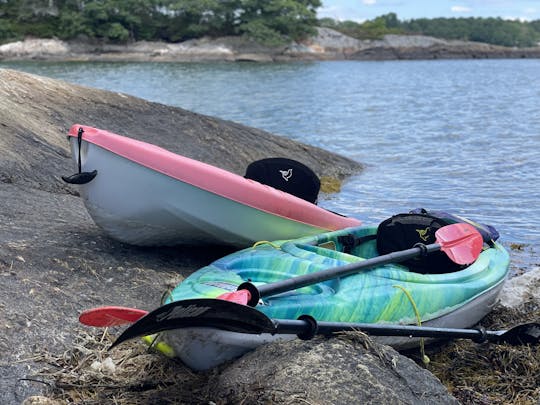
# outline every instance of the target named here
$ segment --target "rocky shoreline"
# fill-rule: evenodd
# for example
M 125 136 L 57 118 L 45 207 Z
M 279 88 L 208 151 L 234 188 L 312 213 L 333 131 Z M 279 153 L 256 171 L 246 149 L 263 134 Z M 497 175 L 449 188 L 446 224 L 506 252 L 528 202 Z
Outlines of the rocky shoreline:
M 0 209 L 0 324 L 3 332 L 0 341 L 0 403 L 10 405 L 77 403 L 124 404 L 179 403 L 208 404 L 242 403 L 246 404 L 403 403 L 425 404 L 510 403 L 517 397 L 534 404 L 540 397 L 540 349 L 521 346 L 514 349 L 505 346 L 447 343 L 450 360 L 437 358 L 440 349 L 436 349 L 431 366 L 420 366 L 417 362 L 356 332 L 330 339 L 269 344 L 206 373 L 195 373 L 181 364 L 146 350 L 138 340 L 112 351 L 106 350 L 120 330 L 102 331 L 82 327 L 76 319 L 81 310 L 104 305 L 121 305 L 150 310 L 159 305 L 161 294 L 197 269 L 230 252 L 230 248 L 206 247 L 142 248 L 123 244 L 107 237 L 91 220 L 75 187 L 63 183 L 59 176 L 74 172 L 65 133 L 72 124 L 79 123 L 102 128 L 161 146 L 167 149 L 241 174 L 246 164 L 267 154 L 302 159 L 320 175 L 343 178 L 362 169 L 361 164 L 329 152 L 235 123 L 117 93 L 94 89 L 12 70 L 0 69 Z M 528 268 L 526 274 L 508 281 L 491 319 L 481 321 L 486 328 L 503 328 L 540 319 L 540 269 L 537 264 Z M 460 376 L 451 366 L 472 370 L 475 379 Z M 492 386 L 477 382 L 486 376 L 500 389 L 494 396 Z M 490 359 L 488 367 L 473 368 L 475 359 Z M 513 261 L 520 251 L 511 251 Z M 451 375 L 441 384 L 445 372 Z
M 63 41 L 55 39 L 31 39 L 0 45 L 0 61 L 35 60 L 68 61 L 180 62 L 227 61 L 280 62 L 326 60 L 412 60 L 510 58 L 540 58 L 540 47 L 526 48 L 510 48 L 480 43 L 440 39 L 423 36 L 410 36 L 388 35 L 379 40 L 358 40 L 344 35 L 334 30 L 326 28 L 318 28 L 318 34 L 312 38 L 280 47 L 270 48 L 240 37 L 206 38 L 190 40 L 180 43 L 148 42 L 136 42 L 123 45 L 118 45 L 84 41 Z

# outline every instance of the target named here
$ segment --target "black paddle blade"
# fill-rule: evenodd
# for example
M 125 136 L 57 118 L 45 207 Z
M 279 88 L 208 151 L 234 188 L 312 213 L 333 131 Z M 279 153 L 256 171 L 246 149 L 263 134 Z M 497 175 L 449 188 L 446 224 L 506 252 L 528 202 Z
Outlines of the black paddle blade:
M 540 323 L 529 323 L 527 324 L 518 325 L 506 331 L 500 335 L 496 339 L 497 341 L 507 343 L 511 345 L 523 345 L 530 344 L 535 345 L 540 343 Z
M 74 174 L 70 176 L 61 176 L 63 180 L 67 183 L 72 184 L 76 184 L 80 185 L 89 183 L 91 181 L 95 178 L 97 174 L 97 170 L 95 170 L 91 172 L 83 172 Z
M 111 346 L 111 348 L 125 341 L 136 337 L 154 334 L 163 331 L 191 327 L 210 327 L 228 331 L 253 334 L 272 333 L 275 329 L 274 324 L 270 318 L 254 308 L 219 299 L 191 299 L 189 300 L 176 301 L 160 307 L 146 315 L 125 330 Z

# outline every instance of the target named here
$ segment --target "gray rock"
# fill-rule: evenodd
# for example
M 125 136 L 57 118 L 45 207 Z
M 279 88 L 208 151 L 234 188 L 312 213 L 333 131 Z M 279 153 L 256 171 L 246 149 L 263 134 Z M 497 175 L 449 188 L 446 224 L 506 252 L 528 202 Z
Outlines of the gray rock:
M 529 271 L 519 276 L 507 280 L 499 298 L 499 306 L 507 310 L 517 309 L 521 306 L 527 303 L 540 307 L 540 267 L 536 266 Z
M 361 333 L 354 332 L 341 337 L 328 339 L 318 338 L 311 341 L 301 341 L 277 342 L 263 346 L 241 358 L 216 375 L 209 385 L 212 389 L 211 396 L 225 403 L 264 404 L 268 403 L 285 404 L 297 403 L 324 404 L 452 404 L 458 403 L 432 374 L 387 346 L 378 345 Z
M 48 60 L 97 61 L 244 61 L 262 62 L 302 60 L 348 60 L 430 59 L 473 58 L 540 58 L 540 47 L 516 48 L 497 46 L 482 43 L 440 39 L 421 35 L 388 35 L 376 40 L 360 40 L 350 37 L 330 28 L 318 27 L 315 36 L 283 46 L 271 47 L 262 45 L 243 36 L 212 38 L 205 37 L 177 43 L 151 42 L 143 41 L 124 44 L 113 44 L 79 41 L 63 41 L 55 39 L 28 39 L 0 45 L 0 60 L 25 60 L 29 59 Z

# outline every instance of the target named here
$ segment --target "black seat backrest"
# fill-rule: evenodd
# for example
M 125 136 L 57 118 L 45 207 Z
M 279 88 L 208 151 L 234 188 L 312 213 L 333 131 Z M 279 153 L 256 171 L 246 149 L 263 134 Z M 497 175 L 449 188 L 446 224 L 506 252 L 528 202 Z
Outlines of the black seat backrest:
M 285 158 L 266 158 L 251 163 L 247 168 L 245 178 L 251 179 L 289 193 L 312 203 L 316 203 L 320 187 L 320 181 L 316 174 L 308 167 L 297 161 Z

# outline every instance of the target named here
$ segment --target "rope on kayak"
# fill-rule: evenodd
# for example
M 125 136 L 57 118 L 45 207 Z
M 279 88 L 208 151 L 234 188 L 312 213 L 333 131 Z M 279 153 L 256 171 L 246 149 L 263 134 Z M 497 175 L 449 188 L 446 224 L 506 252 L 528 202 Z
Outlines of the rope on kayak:
M 255 244 L 251 247 L 254 248 L 261 245 L 266 244 L 267 244 L 276 249 L 279 249 L 280 251 L 281 247 L 280 246 L 272 242 L 268 241 L 259 241 L 255 243 L 253 243 Z
M 392 287 L 398 288 L 403 291 L 411 304 L 413 308 L 417 321 L 417 325 L 421 327 L 421 317 L 418 309 L 413 297 L 408 290 L 404 287 L 400 285 L 395 285 Z M 430 362 L 430 358 L 425 354 L 425 343 L 424 338 L 420 338 L 420 351 L 423 363 L 426 367 Z
M 170 303 L 174 301 L 174 299 L 172 294 L 172 290 L 173 289 L 169 288 L 162 294 L 161 301 L 161 305 L 164 305 L 166 302 L 168 298 Z

